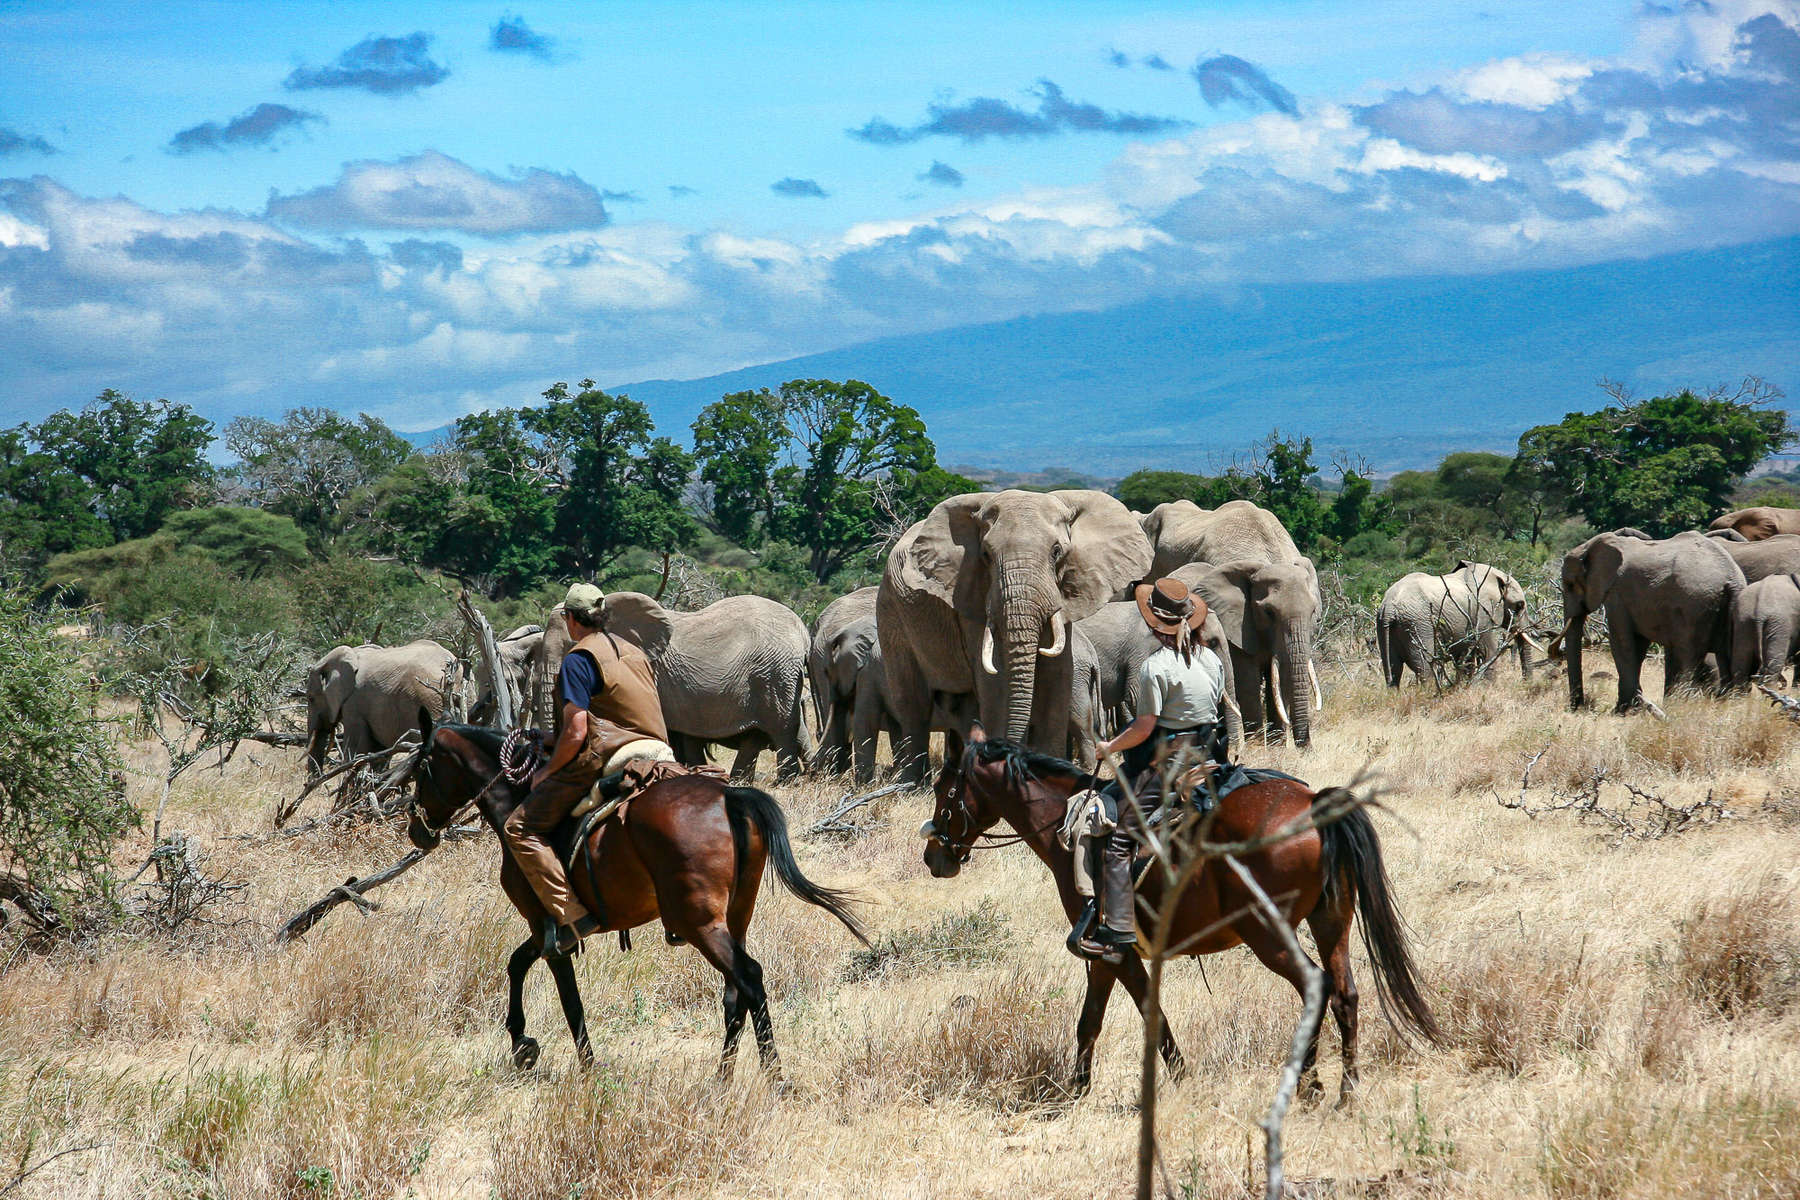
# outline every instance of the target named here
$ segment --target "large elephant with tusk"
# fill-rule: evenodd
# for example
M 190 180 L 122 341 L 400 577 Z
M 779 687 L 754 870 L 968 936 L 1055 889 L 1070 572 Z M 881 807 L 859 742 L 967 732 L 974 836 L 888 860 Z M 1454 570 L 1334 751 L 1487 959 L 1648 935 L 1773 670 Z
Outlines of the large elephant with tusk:
M 901 735 L 895 758 L 906 781 L 923 782 L 932 710 L 973 700 L 976 714 L 987 729 L 1050 752 L 1065 753 L 1076 671 L 1069 625 L 1089 615 L 1148 569 L 1153 550 L 1129 511 L 1115 497 L 1093 490 L 1043 492 L 1009 491 L 957 495 L 943 501 L 905 533 L 891 551 L 877 597 L 877 626 L 890 697 Z M 946 752 L 960 752 L 960 735 L 950 734 Z

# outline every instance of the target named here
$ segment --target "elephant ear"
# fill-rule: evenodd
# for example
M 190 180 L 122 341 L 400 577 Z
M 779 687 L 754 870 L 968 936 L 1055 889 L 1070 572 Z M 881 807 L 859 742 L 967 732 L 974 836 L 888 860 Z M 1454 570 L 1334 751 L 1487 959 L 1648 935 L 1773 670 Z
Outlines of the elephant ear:
M 1050 493 L 1068 508 L 1070 544 L 1059 571 L 1065 613 L 1072 620 L 1084 619 L 1119 594 L 1126 585 L 1144 576 L 1155 557 L 1151 542 L 1125 505 L 1109 494 L 1094 490 L 1066 490 Z
M 672 636 L 674 624 L 669 611 L 651 596 L 635 592 L 617 592 L 606 595 L 603 601 L 604 627 L 607 632 L 621 636 L 634 643 L 653 660 L 658 660 L 667 649 Z
M 1173 576 L 1201 594 L 1208 604 L 1211 615 L 1217 617 L 1229 643 L 1248 653 L 1257 653 L 1259 641 L 1254 622 L 1247 619 L 1251 586 L 1257 572 L 1264 564 L 1255 560 L 1238 560 L 1224 564 L 1188 564 L 1173 572 Z
M 329 654 L 317 665 L 319 686 L 331 713 L 340 714 L 355 692 L 357 683 L 358 650 L 343 645 Z
M 990 497 L 984 493 L 968 493 L 949 497 L 935 506 L 927 516 L 913 526 L 895 547 L 894 556 L 898 565 L 899 582 L 908 590 L 930 594 L 945 604 L 957 608 L 957 587 L 973 588 L 975 571 L 964 573 L 964 564 L 981 554 L 981 533 L 978 518 L 979 509 Z

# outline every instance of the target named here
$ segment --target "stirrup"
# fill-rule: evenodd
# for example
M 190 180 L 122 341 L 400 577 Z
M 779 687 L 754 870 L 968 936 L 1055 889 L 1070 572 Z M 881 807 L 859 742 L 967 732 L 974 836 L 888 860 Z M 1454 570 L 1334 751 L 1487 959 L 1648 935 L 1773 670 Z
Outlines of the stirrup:
M 1074 922 L 1065 944 L 1070 953 L 1083 958 L 1090 957 L 1079 948 L 1080 941 L 1094 925 L 1098 916 L 1098 899 L 1090 898 Z

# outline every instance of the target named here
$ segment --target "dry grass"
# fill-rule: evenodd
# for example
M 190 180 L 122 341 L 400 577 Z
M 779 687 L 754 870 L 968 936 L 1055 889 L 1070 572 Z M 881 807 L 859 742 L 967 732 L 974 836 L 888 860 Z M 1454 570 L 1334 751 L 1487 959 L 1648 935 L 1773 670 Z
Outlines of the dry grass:
M 576 965 L 601 1065 L 580 1074 L 547 976 L 535 971 L 527 989 L 528 1026 L 545 1050 L 536 1074 L 513 1071 L 503 1031 L 504 960 L 526 932 L 496 889 L 497 853 L 488 839 L 448 846 L 382 893 L 371 917 L 341 908 L 297 946 L 274 947 L 271 931 L 336 881 L 392 862 L 404 849 L 394 829 L 272 842 L 248 840 L 298 775 L 293 755 L 254 749 L 178 791 L 166 823 L 193 834 L 217 871 L 252 884 L 232 923 L 162 940 L 116 938 L 43 956 L 0 956 L 0 1186 L 58 1151 L 75 1148 L 9 1194 L 63 1200 L 106 1198 L 722 1196 L 1117 1196 L 1129 1194 L 1139 1023 L 1123 994 L 1114 996 L 1089 1098 L 1063 1096 L 1084 972 L 1061 948 L 1062 920 L 1044 868 L 1022 848 L 979 854 L 956 880 L 930 880 L 918 859 L 923 795 L 893 795 L 859 813 L 866 833 L 798 843 L 805 872 L 863 893 L 877 949 L 862 952 L 826 916 L 766 889 L 748 940 L 765 969 L 787 1082 L 777 1090 L 757 1069 L 748 1036 L 734 1083 L 712 1079 L 721 1034 L 720 979 L 691 949 L 665 947 L 650 929 L 629 956 L 600 941 Z M 1319 1195 L 1401 1197 L 1789 1196 L 1800 1192 L 1800 871 L 1791 854 L 1800 733 L 1756 699 L 1675 698 L 1667 721 L 1566 710 L 1560 677 L 1391 693 L 1368 671 L 1336 670 L 1313 750 L 1253 746 L 1247 758 L 1333 785 L 1372 763 L 1395 789 L 1379 822 L 1396 891 L 1450 1045 L 1414 1053 L 1381 1023 L 1361 956 L 1364 1089 L 1355 1111 L 1300 1110 L 1289 1120 L 1288 1171 Z M 1252 1195 L 1261 1176 L 1247 1156 L 1298 1006 L 1290 988 L 1239 951 L 1171 968 L 1166 987 L 1172 1025 L 1193 1069 L 1160 1104 L 1164 1152 L 1178 1187 L 1209 1196 Z M 1601 770 L 1681 805 L 1714 794 L 1735 819 L 1625 846 L 1563 813 L 1530 818 L 1499 808 L 1539 750 L 1532 790 L 1580 787 Z M 845 796 L 843 780 L 810 780 L 777 792 L 799 830 Z M 1320 1068 L 1335 1083 L 1337 1039 L 1327 1028 Z

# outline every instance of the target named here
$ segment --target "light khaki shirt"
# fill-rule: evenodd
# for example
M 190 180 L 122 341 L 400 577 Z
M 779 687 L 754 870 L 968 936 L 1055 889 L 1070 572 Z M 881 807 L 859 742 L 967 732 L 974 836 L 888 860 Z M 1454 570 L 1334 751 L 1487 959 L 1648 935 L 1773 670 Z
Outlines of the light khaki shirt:
M 1185 729 L 1218 721 L 1224 683 L 1223 667 L 1217 655 L 1209 648 L 1203 646 L 1195 649 L 1186 664 L 1173 648 L 1163 647 L 1145 661 L 1140 669 L 1138 683 L 1138 716 L 1154 716 L 1161 728 Z

